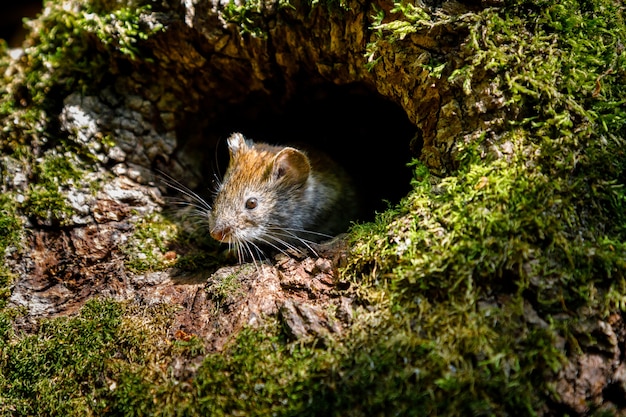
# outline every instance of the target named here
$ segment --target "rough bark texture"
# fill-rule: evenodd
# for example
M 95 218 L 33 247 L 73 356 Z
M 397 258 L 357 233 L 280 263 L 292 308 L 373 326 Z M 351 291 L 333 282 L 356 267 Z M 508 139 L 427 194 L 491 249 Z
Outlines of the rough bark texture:
M 160 24 L 165 28 L 141 45 L 141 52 L 154 61 L 114 57 L 102 89 L 84 94 L 76 92 L 64 97 L 58 116 L 59 132 L 86 146 L 98 169 L 89 175 L 100 185 L 94 194 L 87 179 L 64 185 L 62 191 L 71 208 L 70 214 L 47 218 L 29 217 L 23 251 L 8 255 L 7 264 L 16 275 L 9 302 L 28 311 L 15 322 L 20 330 L 35 331 L 41 318 L 73 314 L 91 297 L 103 296 L 144 306 L 163 303 L 181 306 L 167 331 L 169 338 L 183 340 L 194 334 L 204 340 L 207 351 L 218 351 L 242 329 L 271 317 L 279 318 L 289 338 L 309 343 L 320 343 L 350 326 L 356 306 L 350 283 L 341 281 L 336 269 L 344 264 L 347 250 L 340 241 L 318 248 L 320 256 L 277 256 L 268 263 L 222 267 L 194 274 L 175 268 L 135 272 L 128 265 L 128 254 L 141 219 L 162 211 L 166 204 L 163 194 L 171 194 L 152 172 L 155 167 L 193 189 L 212 187 L 210 178 L 220 141 L 232 130 L 246 130 L 268 140 L 273 133 L 279 142 L 297 137 L 333 151 L 338 160 L 353 161 L 352 171 L 364 179 L 363 189 L 382 190 L 373 200 L 387 198 L 382 191 L 403 174 L 408 153 L 419 159 L 435 174 L 442 176 L 454 173 L 458 145 L 480 133 L 492 138 L 501 133 L 503 120 L 518 111 L 505 105 L 503 96 L 487 71 L 474 73 L 470 90 L 447 77 L 464 65 L 463 46 L 472 23 L 472 13 L 494 4 L 426 1 L 425 9 L 446 17 L 391 40 L 375 28 L 374 16 L 383 9 L 386 18 L 377 24 L 393 21 L 397 12 L 390 3 L 349 1 L 340 7 L 326 7 L 294 2 L 288 8 L 270 0 L 236 17 L 225 1 L 184 2 L 141 15 L 141 23 L 148 28 Z M 606 320 L 583 322 L 580 334 L 594 334 L 594 343 L 572 354 L 554 381 L 553 410 L 536 410 L 539 414 L 555 415 L 564 410 L 575 415 L 584 415 L 606 403 L 623 413 L 626 384 L 623 317 L 616 312 Z M 398 120 L 399 129 L 380 120 L 359 119 L 346 130 L 332 131 L 337 120 L 322 112 L 290 120 L 290 108 L 309 109 L 347 98 L 348 107 L 365 100 Z M 11 182 L 3 181 L 4 189 L 26 193 L 32 179 L 7 157 L 4 166 Z M 156 253 L 162 265 L 191 250 L 182 243 Z M 539 328 L 549 326 L 529 305 L 523 319 Z M 396 199 L 408 190 L 410 176 L 404 176 L 391 196 Z M 432 62 L 447 62 L 443 76 L 435 77 L 428 69 Z M 372 134 L 381 136 L 380 144 L 368 142 Z M 101 146 L 100 138 L 109 136 L 113 143 Z M 501 156 L 514 150 L 497 149 Z
M 125 271 L 123 256 L 117 252 L 137 218 L 161 210 L 163 186 L 150 170 L 156 166 L 192 189 L 210 174 L 214 150 L 229 130 L 262 124 L 266 106 L 284 114 L 284 106 L 300 94 L 325 94 L 330 85 L 359 85 L 356 98 L 379 95 L 399 105 L 419 133 L 412 139 L 412 151 L 434 171 L 443 174 L 453 168 L 454 137 L 482 122 L 477 114 L 464 114 L 460 109 L 477 107 L 457 102 L 450 86 L 433 78 L 423 66 L 434 53 L 447 58 L 456 54 L 467 28 L 461 16 L 396 41 L 393 47 L 387 42 L 380 42 L 378 54 L 384 58 L 368 72 L 364 47 L 377 36 L 370 27 L 374 4 L 347 4 L 339 10 L 302 4 L 286 9 L 275 3 L 265 3 L 253 18 L 262 36 L 254 36 L 224 18 L 224 4 L 207 2 L 188 3 L 177 9 L 143 15 L 145 25 L 163 24 L 164 30 L 143 47 L 155 57 L 156 65 L 139 64 L 130 71 L 112 67 L 112 84 L 96 95 L 72 94 L 65 98 L 59 118 L 61 130 L 75 137 L 80 143 L 91 144 L 104 135 L 110 135 L 115 145 L 107 147 L 92 145 L 93 156 L 117 177 L 107 182 L 96 195 L 78 183 L 67 194 L 75 214 L 64 220 L 65 228 L 59 231 L 35 230 L 29 238 L 31 251 L 15 263 L 21 274 L 11 299 L 18 305 L 27 305 L 32 314 L 54 315 L 73 311 L 95 293 L 112 294 L 119 300 L 134 296 L 127 284 L 142 281 Z M 330 143 L 338 155 L 357 161 L 364 155 L 374 155 L 383 171 L 397 169 L 383 157 L 406 152 L 411 137 L 389 138 L 397 148 L 363 143 L 359 132 L 369 127 L 353 125 L 353 134 Z M 387 189 L 394 176 L 375 170 L 376 188 Z M 498 102 L 493 95 L 479 89 L 468 100 L 490 97 L 493 105 L 481 107 L 485 114 Z M 327 138 L 305 138 L 326 145 L 338 135 L 329 132 Z M 466 12 L 468 8 L 457 4 L 456 14 Z M 366 164 L 359 163 L 361 170 L 372 171 Z M 315 126 L 294 127 L 306 131 Z M 314 125 L 325 120 L 307 120 Z M 334 129 L 332 120 L 324 129 Z M 52 222 L 35 218 L 49 226 Z M 13 185 L 25 189 L 26 183 Z M 356 174 L 367 177 L 367 171 Z

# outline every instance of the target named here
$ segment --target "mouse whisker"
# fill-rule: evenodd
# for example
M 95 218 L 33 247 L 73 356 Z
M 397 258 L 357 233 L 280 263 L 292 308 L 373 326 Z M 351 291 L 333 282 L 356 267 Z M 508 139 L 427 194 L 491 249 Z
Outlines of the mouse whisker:
M 165 201 L 169 207 L 176 206 L 181 209 L 176 210 L 177 217 L 183 217 L 187 213 L 196 211 L 200 212 L 202 211 L 207 212 L 207 209 L 194 202 L 189 201 L 178 198 L 170 197 L 165 197 Z
M 268 257 L 265 254 L 258 245 L 253 242 L 250 242 L 251 246 L 252 245 L 260 259 L 263 259 Z
M 237 245 L 238 257 L 240 265 L 246 261 L 246 247 L 242 244 L 244 243 L 241 243 Z
M 257 254 L 259 256 L 259 260 L 260 262 L 265 256 L 263 252 L 258 246 L 258 245 L 253 242 L 246 242 L 246 244 L 250 253 L 251 257 L 256 269 L 258 275 L 262 275 L 262 269 L 257 262 L 257 260 L 253 254 L 251 249 L 254 249 Z
M 328 239 L 332 239 L 334 237 L 331 235 L 310 230 L 291 228 L 281 227 L 280 229 L 287 232 L 302 233 L 308 235 L 313 235 L 323 237 Z M 307 240 L 307 241 L 312 243 L 316 243 L 315 241 Z
M 283 236 L 296 240 L 302 244 L 308 249 L 316 256 L 318 256 L 317 252 L 310 246 L 310 243 L 315 243 L 313 242 L 300 237 L 296 233 L 290 232 L 287 230 L 276 228 L 277 229 L 272 232 L 276 235 Z M 293 245 L 289 245 L 292 247 L 293 249 Z M 279 233 L 282 231 L 284 233 Z
M 212 189 L 213 187 L 213 192 L 217 193 L 218 191 L 222 186 L 222 180 L 218 174 L 216 173 L 213 174 L 214 179 Z
M 207 208 L 202 204 L 198 204 L 198 203 L 194 201 L 190 201 L 186 199 L 175 197 L 166 197 L 166 201 L 171 204 L 174 205 L 185 207 L 194 207 L 207 211 Z
M 242 244 L 245 250 L 245 253 L 247 257 L 248 258 L 253 262 L 255 262 L 256 261 L 254 255 L 254 254 L 250 245 L 250 242 L 244 241 L 242 241 Z
M 159 171 L 159 176 L 162 181 L 168 186 L 188 197 L 200 204 L 196 205 L 200 208 L 203 208 L 210 212 L 211 206 L 201 197 L 195 192 L 169 175 Z
M 229 251 L 233 251 L 233 248 L 236 252 L 238 261 L 241 264 L 246 262 L 249 258 L 254 265 L 257 272 L 258 273 L 262 272 L 257 261 L 257 256 L 259 260 L 265 257 L 265 255 L 258 246 L 253 242 L 243 240 L 235 238 L 234 242 L 228 242 L 229 247 Z
M 304 245 L 309 249 L 317 256 L 317 254 L 310 245 L 318 242 L 315 240 L 307 239 L 301 235 L 314 234 L 322 236 L 329 236 L 324 234 L 310 231 L 303 229 L 286 228 L 275 226 L 271 230 L 276 234 L 283 236 L 289 237 L 299 242 Z
M 249 243 L 244 240 L 239 240 L 238 243 L 237 247 L 241 249 L 241 251 L 242 255 L 240 255 L 239 264 L 243 263 L 248 257 L 252 257 L 253 262 L 254 260 L 251 250 L 248 244 Z
M 267 233 L 265 237 L 273 240 L 279 245 L 281 245 L 288 249 L 299 252 L 303 249 L 298 247 L 297 243 L 293 242 L 294 240 L 304 246 L 309 250 L 316 256 L 319 256 L 314 249 L 304 240 L 295 235 L 283 233 L 279 233 L 281 229 L 277 228 L 274 228 L 271 233 Z M 273 244 L 271 245 L 285 255 L 290 256 L 286 251 L 276 247 L 277 246 Z M 280 236 L 286 236 L 289 239 L 285 239 Z M 269 244 L 272 243 L 265 241 Z
M 284 249 L 268 240 L 266 238 L 270 238 L 278 244 L 286 247 L 289 249 L 295 249 L 295 247 L 294 247 L 283 240 L 274 236 L 268 234 L 261 238 L 257 238 L 257 240 L 269 246 L 270 246 L 278 251 L 283 254 L 289 256 L 289 255 Z
M 208 213 L 204 211 L 199 209 L 194 209 L 190 214 L 189 218 L 192 219 L 202 222 L 208 223 L 207 221 Z
M 165 199 L 167 203 L 166 210 L 169 214 L 170 213 L 175 217 L 179 219 L 191 218 L 196 217 L 202 217 L 206 219 L 208 216 L 208 210 L 201 206 L 195 203 L 183 200 L 179 200 L 172 198 L 166 197 Z
M 208 217 L 209 213 L 203 209 L 198 208 L 194 208 L 196 209 L 191 210 L 189 218 L 197 218 L 201 220 L 206 221 Z
M 208 229 L 208 225 L 204 216 L 193 215 L 189 217 L 181 220 L 183 220 L 191 226 L 197 229 Z
M 278 243 L 286 247 L 287 249 L 298 250 L 297 244 L 292 240 L 298 240 L 298 238 L 288 234 L 280 233 L 280 229 L 275 229 L 267 233 L 267 236 L 273 239 Z M 289 239 L 284 239 L 283 237 L 287 237 Z
M 297 233 L 293 232 L 280 228 L 274 228 L 273 233 L 280 236 L 284 236 L 294 240 L 296 240 L 301 243 L 309 243 L 307 244 L 317 243 L 317 242 L 313 240 L 307 239 L 303 237 Z M 307 232 L 303 231 L 299 233 L 305 233 Z
M 237 253 L 238 262 L 243 264 L 242 246 L 239 242 L 233 243 L 229 242 L 229 250 L 232 250 L 233 246 L 234 247 Z

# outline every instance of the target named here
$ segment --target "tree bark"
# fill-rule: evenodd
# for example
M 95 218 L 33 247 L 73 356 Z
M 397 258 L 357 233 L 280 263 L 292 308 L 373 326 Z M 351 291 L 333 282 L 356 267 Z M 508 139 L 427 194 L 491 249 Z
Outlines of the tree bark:
M 15 277 L 8 304 L 28 311 L 14 321 L 15 328 L 36 333 L 41 318 L 75 314 L 92 297 L 105 296 L 139 305 L 169 304 L 182 306 L 166 330 L 168 339 L 183 340 L 194 334 L 204 340 L 207 351 L 218 352 L 243 329 L 273 317 L 280 320 L 288 340 L 322 346 L 352 326 L 355 312 L 364 305 L 357 288 L 338 273 L 351 255 L 344 238 L 315 248 L 316 254 L 278 255 L 268 264 L 223 267 L 225 259 L 215 245 L 197 239 L 194 244 L 176 237 L 195 233 L 196 224 L 162 212 L 170 191 L 154 172 L 158 169 L 195 191 L 211 188 L 214 160 L 223 157 L 223 139 L 234 129 L 247 129 L 261 138 L 286 142 L 294 137 L 330 150 L 364 180 L 363 189 L 394 188 L 394 204 L 411 189 L 411 174 L 404 165 L 415 157 L 437 178 L 457 175 L 459 149 L 479 137 L 498 138 L 522 110 L 509 104 L 489 68 L 479 68 L 464 76 L 472 56 L 471 35 L 481 10 L 502 7 L 498 2 L 426 2 L 407 11 L 389 2 L 350 1 L 321 5 L 316 3 L 271 1 L 232 3 L 214 1 L 159 5 L 138 15 L 138 25 L 150 35 L 137 41 L 130 53 L 123 50 L 124 31 L 119 28 L 120 16 L 108 22 L 108 42 L 87 29 L 87 41 L 108 60 L 108 71 L 93 85 L 49 97 L 47 129 L 55 130 L 65 141 L 31 145 L 32 159 L 25 163 L 9 153 L 3 157 L 3 191 L 26 196 L 45 179 L 45 170 L 36 166 L 59 156 L 69 161 L 91 160 L 91 168 L 86 176 L 46 186 L 57 189 L 70 210 L 35 214 L 33 206 L 18 213 L 28 230 L 21 243 L 22 249 L 7 253 L 7 265 Z M 580 334 L 593 334 L 600 342 L 569 355 L 561 370 L 552 375 L 555 393 L 539 415 L 555 415 L 564 410 L 575 415 L 585 415 L 607 403 L 622 413 L 624 403 L 613 399 L 626 391 L 626 373 L 623 362 L 624 328 L 621 312 L 612 312 L 607 318 L 581 323 Z M 177 257 L 204 252 L 215 261 L 208 267 L 190 272 L 175 262 Z M 542 329 L 551 327 L 529 304 L 524 304 L 523 320 Z M 485 157 L 507 158 L 516 150 L 484 144 Z M 50 20 L 34 20 L 31 46 L 40 42 Z M 12 62 L 7 71 L 19 72 L 29 65 L 26 58 Z M 66 1 L 65 8 L 79 14 L 86 9 L 78 2 Z M 497 304 L 507 297 L 497 294 L 485 303 Z M 387 195 L 374 195 L 371 210 Z M 364 118 L 360 102 L 372 107 Z M 565 352 L 564 341 L 556 340 L 557 348 Z

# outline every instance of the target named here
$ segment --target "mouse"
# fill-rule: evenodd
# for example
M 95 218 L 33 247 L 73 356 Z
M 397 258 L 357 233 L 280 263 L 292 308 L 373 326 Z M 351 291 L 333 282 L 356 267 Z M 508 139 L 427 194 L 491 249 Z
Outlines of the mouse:
M 266 250 L 283 251 L 300 247 L 311 248 L 310 244 L 328 240 L 347 230 L 358 214 L 357 195 L 351 179 L 343 169 L 324 153 L 310 148 L 273 145 L 251 140 L 236 132 L 228 137 L 227 142 L 230 160 L 222 181 L 218 185 L 216 195 L 208 215 L 210 235 L 216 240 L 236 247 L 241 261 L 242 254 L 250 255 L 254 260 L 255 255 L 264 255 Z

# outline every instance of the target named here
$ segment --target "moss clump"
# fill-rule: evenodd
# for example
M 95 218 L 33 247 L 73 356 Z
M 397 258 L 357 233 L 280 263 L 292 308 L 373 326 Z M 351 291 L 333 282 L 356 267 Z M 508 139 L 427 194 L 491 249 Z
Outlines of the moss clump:
M 32 176 L 23 209 L 27 215 L 46 224 L 64 224 L 74 212 L 65 199 L 64 191 L 75 185 L 85 169 L 95 162 L 85 144 L 58 131 L 58 113 L 64 98 L 72 92 L 80 91 L 86 94 L 100 89 L 107 74 L 115 75 L 118 63 L 123 60 L 133 60 L 143 53 L 138 44 L 161 28 L 142 25 L 141 17 L 150 7 L 141 5 L 122 7 L 115 2 L 98 2 L 69 5 L 59 1 L 50 1 L 45 4 L 43 15 L 29 24 L 32 31 L 24 45 L 23 55 L 17 60 L 12 59 L 5 48 L 1 48 L 0 67 L 4 70 L 0 91 L 0 150 L 20 160 L 27 172 L 31 166 Z
M 41 322 L 36 334 L 28 336 L 18 336 L 6 331 L 0 335 L 0 416 L 26 416 L 39 415 L 62 416 L 111 415 L 109 400 L 115 390 L 135 392 L 136 387 L 117 383 L 121 376 L 133 375 L 140 380 L 142 369 L 146 374 L 159 359 L 155 351 L 167 352 L 170 345 L 164 338 L 164 329 L 173 310 L 161 307 L 155 307 L 142 311 L 106 300 L 91 300 L 83 308 L 78 316 L 71 318 L 58 318 Z M 140 415 L 141 408 L 128 407 L 125 415 Z M 195 347 L 176 347 L 172 352 L 179 355 Z M 0 325 L 4 316 L 0 314 Z M 116 403 L 113 408 L 121 405 Z
M 220 263 L 215 242 L 208 240 L 207 236 L 199 235 L 195 232 L 191 233 L 181 228 L 180 224 L 159 213 L 140 218 L 135 224 L 134 232 L 121 248 L 122 252 L 126 255 L 126 265 L 132 272 L 139 273 L 162 270 L 173 267 L 185 272 L 208 271 L 216 269 Z
M 488 9 L 471 16 L 462 68 L 452 73 L 441 70 L 460 94 L 472 94 L 472 86 L 486 78 L 503 94 L 511 109 L 507 120 L 475 132 L 458 146 L 458 169 L 452 177 L 434 181 L 424 166 L 416 162 L 413 190 L 397 207 L 380 215 L 376 221 L 353 229 L 353 255 L 344 275 L 353 281 L 353 295 L 360 301 L 350 330 L 319 348 L 288 342 L 278 330 L 278 323 L 269 321 L 266 328 L 244 330 L 223 352 L 206 355 L 200 367 L 180 372 L 175 361 L 205 354 L 194 336 L 169 344 L 164 328 L 170 313 L 140 309 L 133 311 L 112 302 L 91 301 L 78 317 L 46 321 L 34 337 L 12 334 L 10 315 L 5 308 L 0 315 L 0 413 L 7 415 L 151 415 L 488 415 L 538 415 L 558 401 L 551 381 L 565 359 L 593 344 L 593 337 L 578 330 L 583 310 L 589 320 L 604 320 L 610 312 L 624 311 L 626 296 L 624 186 L 625 60 L 621 44 L 626 32 L 621 9 L 607 0 L 580 3 L 568 0 L 558 3 L 512 2 L 500 10 Z M 128 248 L 131 268 L 139 272 L 169 266 L 164 257 L 177 240 L 177 229 L 158 216 L 140 224 Z M 403 5 L 399 27 L 406 33 L 424 24 L 420 10 Z M 232 289 L 225 280 L 215 293 L 226 297 Z
M 170 252 L 170 248 L 177 235 L 177 226 L 158 214 L 154 215 L 142 218 L 135 224 L 135 230 L 129 239 L 121 248 L 126 256 L 126 265 L 132 272 L 139 273 L 164 269 L 175 264 L 177 254 Z
M 186 230 L 178 223 L 167 217 L 160 214 L 154 214 L 139 219 L 134 226 L 134 232 L 121 248 L 126 257 L 126 265 L 132 272 L 139 273 L 162 270 L 173 267 L 185 272 L 204 271 L 214 270 L 223 263 L 217 253 L 217 245 L 211 237 L 197 230 L 191 231 Z
M 14 200 L 15 196 L 11 193 L 0 195 L 0 256 L 4 257 L 7 251 L 12 249 L 17 250 L 18 246 L 23 234 L 22 223 L 17 214 Z M 5 307 L 6 301 L 10 295 L 10 285 L 14 276 L 4 261 L 0 265 L 0 311 Z M 8 321 L 4 322 L 0 313 L 0 335 L 4 326 L 8 326 Z
M 95 403 L 95 394 L 104 382 L 102 378 L 107 362 L 112 359 L 116 351 L 115 334 L 121 323 L 122 310 L 114 304 L 92 301 L 86 305 L 80 317 L 72 319 L 58 319 L 43 322 L 37 335 L 23 337 L 18 340 L 0 338 L 0 415 L 88 415 Z
M 492 132 L 474 132 L 473 139 L 459 144 L 459 167 L 454 176 L 433 182 L 424 166 L 417 164 L 413 191 L 395 211 L 380 216 L 377 223 L 354 229 L 355 256 L 347 274 L 363 274 L 366 283 L 387 289 L 394 310 L 415 319 L 408 325 L 416 338 L 433 342 L 438 349 L 414 354 L 409 362 L 425 366 L 432 380 L 426 389 L 429 399 L 414 397 L 415 402 L 447 415 L 461 414 L 533 414 L 552 397 L 550 381 L 568 352 L 581 352 L 578 340 L 590 337 L 575 330 L 581 313 L 600 321 L 623 307 L 626 246 L 624 203 L 625 79 L 626 58 L 619 47 L 626 34 L 622 11 L 610 0 L 583 4 L 570 1 L 553 4 L 521 3 L 503 11 L 487 10 L 476 16 L 466 47 L 467 64 L 449 78 L 470 93 L 473 81 L 486 75 L 505 96 L 514 113 Z M 566 349 L 557 349 L 557 340 L 567 339 Z M 541 325 L 528 318 L 538 313 Z M 399 382 L 406 389 L 413 384 Z
M 9 194 L 2 194 L 0 197 L 0 252 L 4 253 L 7 248 L 11 246 L 17 245 L 21 237 L 22 224 L 17 215 L 14 202 L 14 196 Z
M 211 298 L 215 300 L 219 307 L 219 303 L 233 296 L 241 291 L 241 283 L 239 279 L 240 273 L 234 271 L 233 273 L 221 276 L 220 279 L 213 282 L 207 287 L 207 290 L 210 294 Z
M 312 359 L 311 351 L 303 355 L 294 355 L 285 348 L 284 341 L 270 329 L 276 326 L 271 326 L 264 331 L 246 330 L 241 333 L 234 344 L 224 353 L 208 355 L 192 380 L 177 385 L 170 381 L 159 381 L 148 373 L 139 378 L 135 375 L 122 375 L 123 381 L 118 380 L 119 385 L 128 386 L 131 382 L 136 388 L 132 390 L 113 390 L 109 398 L 111 415 L 129 415 L 151 413 L 154 407 L 150 404 L 155 401 L 160 404 L 159 410 L 162 415 L 206 415 L 219 416 L 240 413 L 247 415 L 265 415 L 273 410 L 280 414 L 288 410 L 293 410 L 299 407 L 300 401 L 292 402 L 290 397 L 299 398 L 300 394 L 291 394 L 283 389 L 286 385 L 307 375 L 304 358 Z M 283 366 L 290 366 L 294 373 L 283 373 Z
M 63 192 L 77 187 L 77 182 L 81 177 L 82 171 L 71 160 L 71 155 L 63 156 L 45 156 L 37 165 L 34 172 L 35 180 L 29 187 L 23 207 L 25 214 L 34 218 L 56 224 L 67 222 L 74 211 L 67 202 Z
M 139 15 L 149 10 L 149 6 L 138 5 L 123 7 L 116 3 L 90 2 L 70 8 L 64 7 L 62 2 L 52 0 L 45 3 L 43 15 L 30 24 L 32 32 L 26 42 L 23 57 L 18 61 L 11 64 L 9 56 L 5 54 L 0 61 L 0 67 L 6 69 L 10 67 L 10 71 L 3 71 L 5 77 L 2 84 L 2 98 L 0 102 L 0 121 L 3 133 L 1 150 L 15 152 L 26 147 L 36 148 L 40 146 L 47 147 L 56 144 L 59 138 L 55 134 L 55 110 L 66 95 L 77 90 L 86 93 L 98 90 L 107 74 L 115 75 L 119 57 L 132 60 L 143 52 L 137 45 L 148 36 L 158 31 L 160 27 L 148 28 L 141 24 Z
M 235 24 L 240 27 L 242 34 L 250 34 L 251 36 L 264 39 L 267 38 L 267 28 L 262 15 L 262 11 L 264 6 L 262 1 L 255 0 L 245 2 L 241 4 L 237 4 L 232 0 L 228 2 L 223 11 L 224 18 L 229 22 Z

